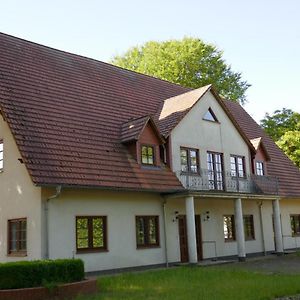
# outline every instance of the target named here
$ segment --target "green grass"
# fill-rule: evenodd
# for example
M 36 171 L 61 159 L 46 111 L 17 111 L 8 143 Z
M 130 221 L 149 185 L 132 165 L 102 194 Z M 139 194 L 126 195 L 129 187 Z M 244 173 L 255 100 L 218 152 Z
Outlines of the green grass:
M 98 295 L 91 297 L 79 297 L 78 300 L 90 300 L 137 299 L 141 300 L 148 299 L 162 299 L 166 300 L 183 299 L 198 299 L 205 300 L 220 299 L 224 300 L 229 299 L 251 299 L 255 300 L 262 299 L 271 299 L 282 296 L 300 293 L 300 275 L 268 274 L 259 273 L 222 266 L 224 267 L 183 267 L 137 273 L 127 273 L 115 276 L 101 277 L 98 280 L 100 291 Z

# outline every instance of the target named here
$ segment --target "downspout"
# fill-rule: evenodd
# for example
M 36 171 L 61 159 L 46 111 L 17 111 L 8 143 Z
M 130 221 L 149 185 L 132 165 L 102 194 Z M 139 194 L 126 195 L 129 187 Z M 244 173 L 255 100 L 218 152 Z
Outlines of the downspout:
M 165 252 L 165 256 L 166 266 L 168 269 L 169 265 L 168 256 L 167 239 L 166 221 L 166 202 L 167 202 L 164 198 L 163 205 L 163 215 L 164 231 L 164 240 Z
M 265 257 L 266 255 L 266 249 L 265 244 L 264 231 L 263 224 L 262 209 L 263 202 L 262 201 L 257 203 L 259 208 L 259 212 L 261 232 L 262 239 L 263 251 Z
M 49 206 L 49 201 L 56 198 L 60 196 L 62 187 L 63 186 L 60 185 L 56 186 L 56 193 L 46 199 L 45 206 L 45 259 L 49 259 Z

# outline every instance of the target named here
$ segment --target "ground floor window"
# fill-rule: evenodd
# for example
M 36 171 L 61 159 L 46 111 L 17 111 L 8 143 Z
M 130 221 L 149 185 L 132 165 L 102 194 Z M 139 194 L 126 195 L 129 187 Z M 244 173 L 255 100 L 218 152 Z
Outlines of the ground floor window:
M 244 215 L 243 220 L 244 218 L 244 228 L 245 240 L 253 240 L 255 239 L 254 224 L 253 215 Z
M 223 223 L 224 237 L 225 241 L 233 241 L 236 239 L 235 236 L 235 224 L 234 215 L 227 215 L 223 216 Z
M 90 252 L 107 250 L 107 216 L 77 216 L 76 219 L 76 244 L 77 252 Z
M 290 215 L 290 219 L 292 234 L 292 236 L 296 236 L 300 235 L 300 215 Z
M 140 248 L 159 246 L 159 217 L 157 216 L 136 216 L 136 233 L 137 247 Z
M 26 255 L 27 249 L 27 218 L 23 218 L 21 219 L 8 220 L 8 254 L 15 254 Z

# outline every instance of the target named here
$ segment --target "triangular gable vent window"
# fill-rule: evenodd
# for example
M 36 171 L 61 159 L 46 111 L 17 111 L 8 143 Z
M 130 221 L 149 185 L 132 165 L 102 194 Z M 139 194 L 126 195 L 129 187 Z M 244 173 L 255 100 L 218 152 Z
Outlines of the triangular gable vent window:
M 209 108 L 207 112 L 205 114 L 203 118 L 205 120 L 214 122 L 218 122 L 218 120 L 215 115 L 211 108 Z

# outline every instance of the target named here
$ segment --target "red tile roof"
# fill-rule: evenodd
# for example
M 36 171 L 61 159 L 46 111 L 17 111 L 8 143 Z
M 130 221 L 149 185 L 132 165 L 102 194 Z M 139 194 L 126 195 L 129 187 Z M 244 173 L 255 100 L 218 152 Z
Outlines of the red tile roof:
M 34 183 L 38 185 L 57 185 L 55 184 L 158 191 L 162 192 L 182 189 L 182 186 L 172 171 L 165 167 L 151 170 L 142 168 L 129 154 L 126 147 L 120 143 L 120 132 L 122 124 L 132 118 L 137 118 L 145 114 L 154 114 L 162 100 L 187 91 L 185 88 L 144 75 L 128 71 L 102 62 L 57 50 L 0 33 L 0 103 L 24 161 Z
M 122 124 L 121 129 L 121 141 L 122 143 L 126 143 L 132 141 L 137 141 L 139 138 L 145 127 L 148 123 L 150 123 L 159 140 L 164 141 L 162 138 L 158 128 L 157 127 L 151 116 L 142 116 L 144 117 L 139 117 L 134 119 L 130 119 L 130 120 Z
M 191 90 L 168 82 L 113 66 L 102 62 L 50 48 L 0 33 L 0 106 L 10 127 L 24 161 L 33 181 L 36 185 L 58 185 L 129 189 L 162 192 L 181 190 L 182 186 L 172 171 L 166 167 L 151 169 L 140 167 L 120 141 L 131 137 L 136 135 L 123 129 L 131 118 L 137 120 L 146 114 L 154 116 L 162 106 L 164 100 Z M 271 158 L 269 169 L 270 175 L 280 175 L 281 192 L 290 195 L 300 195 L 299 172 L 270 139 L 263 134 L 260 128 L 238 104 L 226 103 L 226 106 L 234 116 L 239 125 L 250 139 L 261 136 Z M 183 117 L 174 112 L 168 121 L 171 127 Z
M 224 100 L 225 105 L 227 106 L 242 129 L 246 134 L 250 140 L 256 138 L 261 137 L 261 141 L 267 150 L 270 160 L 267 164 L 268 175 L 272 176 L 276 176 L 279 180 L 279 191 L 280 195 L 290 197 L 296 196 L 300 196 L 300 171 L 290 160 L 277 146 L 274 142 L 264 131 L 252 118 L 240 105 L 231 101 Z

